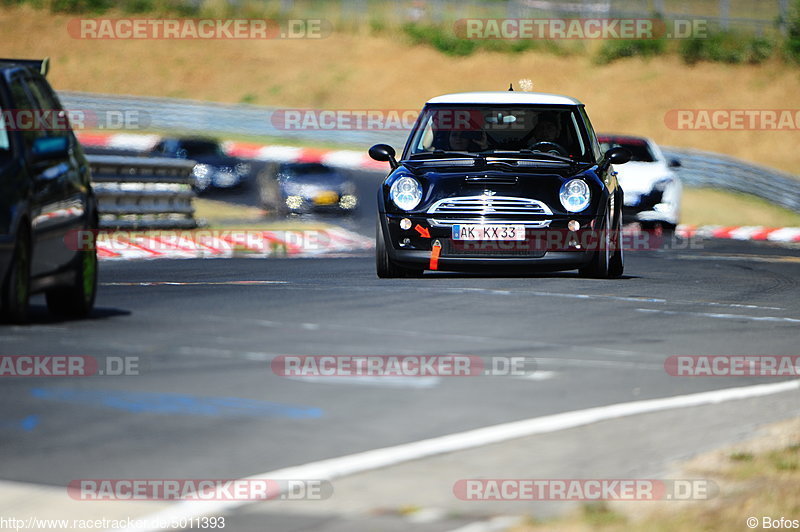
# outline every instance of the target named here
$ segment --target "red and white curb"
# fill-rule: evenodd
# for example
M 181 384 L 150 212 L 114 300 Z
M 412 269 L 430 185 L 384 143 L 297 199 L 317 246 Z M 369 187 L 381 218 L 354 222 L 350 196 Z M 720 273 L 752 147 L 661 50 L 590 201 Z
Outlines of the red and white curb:
M 339 257 L 373 249 L 375 244 L 372 239 L 342 228 L 328 228 L 316 230 L 284 230 L 280 231 L 230 230 L 185 230 L 144 232 L 138 233 L 121 231 L 117 232 L 99 233 L 97 240 L 97 253 L 101 260 L 181 259 L 200 258 L 224 258 L 239 257 L 256 258 L 279 257 Z
M 800 228 L 795 227 L 775 228 L 760 226 L 698 226 L 682 225 L 677 228 L 676 233 L 680 236 L 686 238 L 709 238 L 743 240 L 764 241 L 785 243 L 800 242 Z

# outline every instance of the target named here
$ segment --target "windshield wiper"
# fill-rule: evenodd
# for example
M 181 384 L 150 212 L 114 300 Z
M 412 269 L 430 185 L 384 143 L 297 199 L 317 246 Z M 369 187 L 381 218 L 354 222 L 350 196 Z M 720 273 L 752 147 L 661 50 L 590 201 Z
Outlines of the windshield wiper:
M 567 162 L 573 164 L 577 162 L 573 159 L 565 156 L 544 152 L 535 151 L 527 149 L 521 150 L 489 150 L 480 153 L 484 154 L 488 153 L 495 154 L 509 154 L 526 156 L 534 158 L 543 157 L 552 160 Z
M 433 154 L 438 156 L 445 155 L 452 155 L 456 156 L 474 158 L 479 155 L 475 153 L 469 152 L 456 151 L 446 150 L 441 150 L 437 149 L 432 152 Z

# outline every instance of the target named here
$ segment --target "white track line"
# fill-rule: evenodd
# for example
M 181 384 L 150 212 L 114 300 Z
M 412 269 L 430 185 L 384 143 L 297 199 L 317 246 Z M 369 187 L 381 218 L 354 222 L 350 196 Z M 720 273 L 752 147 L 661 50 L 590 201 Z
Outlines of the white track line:
M 569 429 L 611 419 L 672 409 L 720 403 L 728 401 L 763 396 L 800 389 L 800 379 L 775 383 L 725 389 L 657 399 L 621 403 L 506 423 L 390 447 L 382 448 L 272 471 L 248 477 L 242 480 L 318 479 L 328 480 L 391 466 L 436 455 L 498 443 L 517 438 Z M 194 518 L 211 514 L 220 514 L 251 503 L 253 501 L 182 501 L 164 510 L 138 519 L 144 522 L 165 521 Z M 124 528 L 124 532 L 154 532 L 162 529 L 145 527 Z
M 668 315 L 704 317 L 718 319 L 745 320 L 749 321 L 772 322 L 800 323 L 800 318 L 769 316 L 753 316 L 736 314 L 677 311 L 654 309 L 637 308 L 636 311 L 643 313 L 654 313 Z

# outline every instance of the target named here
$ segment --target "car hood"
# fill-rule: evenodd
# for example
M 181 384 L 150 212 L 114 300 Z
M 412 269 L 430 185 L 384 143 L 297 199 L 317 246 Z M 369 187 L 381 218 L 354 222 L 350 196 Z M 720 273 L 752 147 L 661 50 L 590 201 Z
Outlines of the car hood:
M 588 165 L 578 166 L 569 164 L 522 167 L 517 168 L 503 165 L 490 165 L 480 168 L 451 166 L 432 168 L 428 165 L 408 165 L 404 164 L 395 171 L 414 177 L 423 184 L 424 195 L 419 207 L 414 210 L 426 210 L 437 201 L 452 197 L 489 195 L 499 197 L 519 197 L 535 199 L 544 202 L 555 213 L 563 210 L 559 198 L 559 194 L 562 184 L 572 178 L 580 177 L 585 179 L 591 186 L 593 194 L 593 204 L 601 195 L 601 185 L 594 172 L 594 167 Z
M 656 182 L 665 178 L 674 177 L 674 173 L 666 164 L 659 162 L 648 163 L 644 162 L 629 162 L 623 165 L 615 165 L 614 170 L 618 172 L 618 180 L 623 190 L 627 193 L 646 193 L 651 190 Z

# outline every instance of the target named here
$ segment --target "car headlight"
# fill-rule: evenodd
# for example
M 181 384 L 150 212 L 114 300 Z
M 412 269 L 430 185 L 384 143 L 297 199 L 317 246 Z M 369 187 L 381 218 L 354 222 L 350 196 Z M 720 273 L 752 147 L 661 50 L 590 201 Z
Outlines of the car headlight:
M 193 169 L 192 174 L 195 180 L 195 184 L 198 190 L 204 190 L 211 184 L 212 174 L 212 169 L 209 165 L 205 164 L 196 164 Z
M 389 194 L 391 200 L 401 209 L 407 211 L 411 210 L 418 205 L 422 198 L 422 188 L 418 181 L 410 177 L 401 177 L 392 184 Z
M 560 190 L 560 200 L 564 208 L 569 212 L 580 212 L 587 208 L 591 199 L 590 189 L 586 182 L 580 179 L 573 179 L 564 183 Z

